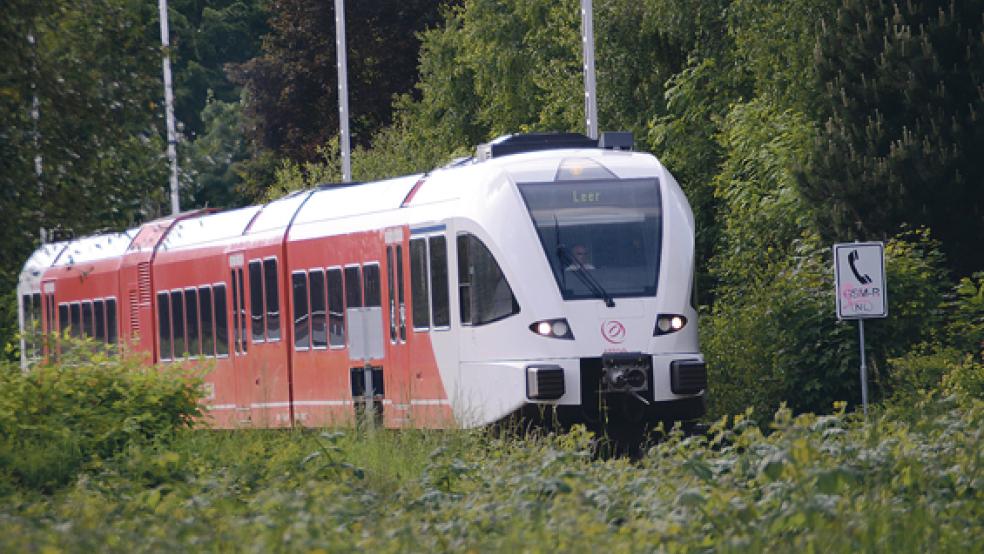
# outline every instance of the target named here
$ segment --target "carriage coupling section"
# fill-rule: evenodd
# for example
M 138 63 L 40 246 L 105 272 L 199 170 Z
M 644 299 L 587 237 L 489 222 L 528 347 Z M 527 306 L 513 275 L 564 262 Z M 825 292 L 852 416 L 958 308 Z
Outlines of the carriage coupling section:
M 625 393 L 631 395 L 648 406 L 651 402 L 639 393 L 649 392 L 652 373 L 652 356 L 639 353 L 606 355 L 602 357 L 602 384 L 601 391 L 605 393 Z

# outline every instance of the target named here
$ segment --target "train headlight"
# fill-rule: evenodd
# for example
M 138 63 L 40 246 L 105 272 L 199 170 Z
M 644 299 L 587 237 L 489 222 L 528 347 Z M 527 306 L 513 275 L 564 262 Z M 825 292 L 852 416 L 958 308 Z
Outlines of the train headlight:
M 541 336 L 569 340 L 573 340 L 574 336 L 566 319 L 561 318 L 557 319 L 543 320 L 532 323 L 529 327 L 531 331 Z
M 660 314 L 657 318 L 654 332 L 654 336 L 670 334 L 678 331 L 685 327 L 687 321 L 684 316 L 675 314 Z

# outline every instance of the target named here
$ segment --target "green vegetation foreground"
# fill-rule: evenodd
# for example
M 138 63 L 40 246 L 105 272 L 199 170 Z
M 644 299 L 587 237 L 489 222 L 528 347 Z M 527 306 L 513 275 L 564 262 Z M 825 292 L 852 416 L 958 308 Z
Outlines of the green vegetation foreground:
M 0 551 L 334 551 L 354 549 L 377 551 L 730 551 L 804 551 L 970 552 L 984 544 L 984 402 L 980 401 L 981 367 L 974 365 L 945 375 L 939 390 L 905 407 L 885 407 L 866 424 L 839 404 L 832 415 L 795 417 L 781 408 L 766 435 L 747 415 L 717 422 L 706 437 L 672 434 L 636 461 L 595 457 L 596 438 L 577 428 L 567 435 L 536 438 L 498 437 L 487 431 L 401 432 L 369 429 L 222 432 L 189 428 L 199 381 L 178 374 L 134 369 L 131 364 L 98 357 L 71 366 L 36 369 L 28 374 L 0 367 Z

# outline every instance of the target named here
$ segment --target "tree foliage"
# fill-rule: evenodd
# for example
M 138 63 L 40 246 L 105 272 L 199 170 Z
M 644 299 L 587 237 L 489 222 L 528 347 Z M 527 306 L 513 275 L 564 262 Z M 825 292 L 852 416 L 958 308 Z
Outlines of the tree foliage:
M 820 110 L 821 127 L 811 164 L 802 171 L 799 187 L 812 206 L 824 236 L 836 240 L 884 238 L 894 233 L 901 224 L 929 226 L 942 242 L 952 268 L 965 275 L 982 267 L 978 244 L 984 227 L 984 128 L 984 1 L 916 0 L 904 2 L 845 0 L 833 17 L 824 19 L 816 50 L 816 83 L 814 90 Z
M 334 8 L 333 3 L 313 0 L 272 0 L 269 7 L 271 32 L 263 39 L 262 54 L 237 67 L 235 79 L 247 89 L 247 112 L 254 125 L 247 130 L 257 147 L 297 161 L 309 161 L 317 158 L 317 150 L 339 131 Z M 390 122 L 390 108 L 393 95 L 410 89 L 416 77 L 417 32 L 437 22 L 439 3 L 415 0 L 411 1 L 379 1 L 348 3 L 346 10 L 346 38 L 352 137 L 355 144 L 365 144 L 373 132 Z

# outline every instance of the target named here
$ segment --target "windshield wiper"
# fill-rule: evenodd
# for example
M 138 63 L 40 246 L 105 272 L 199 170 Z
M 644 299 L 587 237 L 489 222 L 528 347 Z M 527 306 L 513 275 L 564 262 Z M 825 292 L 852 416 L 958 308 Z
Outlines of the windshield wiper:
M 587 270 L 581 262 L 574 258 L 563 244 L 557 243 L 557 254 L 562 264 L 566 264 L 567 268 L 572 270 L 575 276 L 598 297 L 604 300 L 606 306 L 610 308 L 615 307 L 615 303 L 613 298 L 591 274 Z

